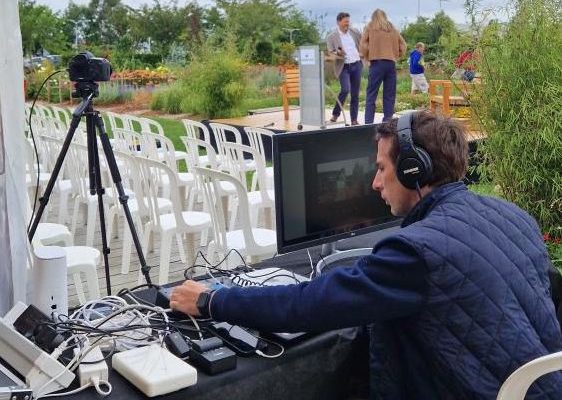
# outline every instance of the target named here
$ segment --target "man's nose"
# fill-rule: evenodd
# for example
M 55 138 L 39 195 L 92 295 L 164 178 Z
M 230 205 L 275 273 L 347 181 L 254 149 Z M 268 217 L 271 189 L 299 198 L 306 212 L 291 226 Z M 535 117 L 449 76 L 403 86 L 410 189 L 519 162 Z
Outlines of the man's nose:
M 381 191 L 382 187 L 380 175 L 378 170 L 372 182 L 372 189 L 376 191 Z

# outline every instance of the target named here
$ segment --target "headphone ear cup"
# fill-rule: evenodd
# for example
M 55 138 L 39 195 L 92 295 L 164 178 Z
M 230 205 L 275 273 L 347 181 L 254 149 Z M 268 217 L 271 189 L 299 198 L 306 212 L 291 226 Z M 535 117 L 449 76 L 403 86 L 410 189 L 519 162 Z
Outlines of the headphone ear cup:
M 396 167 L 396 171 L 397 177 L 400 183 L 405 187 L 412 190 L 416 189 L 417 185 L 422 183 L 425 178 L 426 174 L 426 168 L 425 164 L 420 157 L 400 157 L 397 161 Z

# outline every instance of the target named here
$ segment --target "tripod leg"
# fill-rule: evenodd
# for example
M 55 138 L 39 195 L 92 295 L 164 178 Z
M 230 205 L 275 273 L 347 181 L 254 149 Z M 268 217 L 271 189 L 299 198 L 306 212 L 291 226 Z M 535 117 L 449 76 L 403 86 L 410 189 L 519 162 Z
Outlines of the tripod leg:
M 111 286 L 109 262 L 108 257 L 110 250 L 107 244 L 107 237 L 105 217 L 105 210 L 103 202 L 103 196 L 105 192 L 101 179 L 101 172 L 97 142 L 97 138 L 95 130 L 97 125 L 95 121 L 99 116 L 96 112 L 90 109 L 87 114 L 88 151 L 88 155 L 90 168 L 90 190 L 92 194 L 97 193 L 98 203 L 98 208 L 100 223 L 102 243 L 102 252 L 104 260 L 104 264 L 107 295 L 111 295 Z
M 41 198 L 39 199 L 40 205 L 28 233 L 28 238 L 31 243 L 39 223 L 49 201 L 50 197 L 66 155 L 72 141 L 75 131 L 79 124 L 82 116 L 83 111 L 91 102 L 92 95 L 82 101 L 78 108 L 74 111 L 71 123 L 66 137 L 50 177 L 49 181 Z
M 142 247 L 135 228 L 130 210 L 127 203 L 128 197 L 125 193 L 119 171 L 108 136 L 104 128 L 103 121 L 97 112 L 92 116 L 99 132 L 101 142 L 111 176 L 118 194 L 120 203 L 122 204 L 125 216 L 141 266 L 141 270 L 146 280 L 147 284 L 152 285 L 151 279 L 149 273 L 150 268 L 147 266 Z

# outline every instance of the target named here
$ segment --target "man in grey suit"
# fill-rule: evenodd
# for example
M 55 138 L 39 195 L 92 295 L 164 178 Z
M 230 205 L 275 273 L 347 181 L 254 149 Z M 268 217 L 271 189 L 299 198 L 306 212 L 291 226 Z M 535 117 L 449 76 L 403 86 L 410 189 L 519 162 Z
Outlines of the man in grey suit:
M 336 74 L 339 78 L 341 87 L 337 102 L 333 110 L 332 115 L 331 122 L 336 122 L 342 111 L 340 105 L 344 104 L 348 94 L 351 94 L 350 106 L 351 124 L 358 125 L 358 116 L 359 96 L 361 80 L 361 73 L 363 67 L 359 50 L 361 34 L 358 30 L 350 27 L 350 15 L 345 12 L 340 12 L 337 16 L 337 28 L 327 36 L 327 51 L 337 56 L 335 63 L 335 70 Z

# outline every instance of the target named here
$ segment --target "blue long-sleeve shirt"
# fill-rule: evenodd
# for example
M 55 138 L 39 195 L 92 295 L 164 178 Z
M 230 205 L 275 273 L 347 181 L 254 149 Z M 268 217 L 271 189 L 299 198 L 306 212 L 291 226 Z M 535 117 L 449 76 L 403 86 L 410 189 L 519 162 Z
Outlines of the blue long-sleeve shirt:
M 405 317 L 419 311 L 424 301 L 426 286 L 426 265 L 411 246 L 396 238 L 384 240 L 371 255 L 359 258 L 353 267 L 337 268 L 312 281 L 295 285 L 270 287 L 228 288 L 221 289 L 214 294 L 210 307 L 213 319 L 265 331 L 276 332 L 321 331 L 367 324 L 374 321 Z
M 423 56 L 421 52 L 420 52 L 416 49 L 414 49 L 410 54 L 409 58 L 409 62 L 410 74 L 420 74 L 424 73 L 423 58 Z

